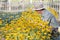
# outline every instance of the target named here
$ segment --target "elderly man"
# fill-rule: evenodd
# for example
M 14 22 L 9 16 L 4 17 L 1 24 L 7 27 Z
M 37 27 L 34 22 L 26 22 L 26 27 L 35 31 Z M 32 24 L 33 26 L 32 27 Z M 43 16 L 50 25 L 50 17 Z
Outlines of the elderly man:
M 53 37 L 52 36 L 53 40 L 60 40 L 60 37 L 59 39 L 60 35 L 59 37 L 55 37 L 54 33 L 55 35 L 56 33 L 56 35 L 60 33 L 60 28 L 59 24 L 53 14 L 43 7 L 43 4 L 38 5 L 41 6 L 39 10 L 39 8 L 36 7 L 38 6 L 34 6 L 36 11 L 40 14 L 42 15 L 42 20 L 45 21 L 49 21 L 49 24 L 47 24 L 53 27 L 52 35 Z M 36 10 L 36 8 L 37 8 L 37 9 Z
M 41 4 L 36 5 L 36 3 L 34 3 L 34 10 L 35 10 L 40 14 L 42 15 L 42 20 L 44 21 L 48 21 L 50 26 L 51 26 L 53 27 L 52 32 L 52 36 L 53 40 L 60 40 L 60 37 L 56 37 L 54 36 L 57 35 L 59 36 L 60 30 L 60 26 L 56 19 L 54 15 L 50 12 L 52 10 L 48 11 L 47 8 L 46 10 L 42 2 L 39 3 Z M 54 13 L 54 12 L 53 11 L 53 13 Z
M 42 19 L 43 21 L 49 21 L 49 25 L 53 27 L 53 30 L 52 33 L 54 37 L 54 34 L 57 34 L 58 32 L 60 32 L 59 30 L 60 30 L 60 28 L 58 23 L 55 18 L 49 11 L 45 9 L 41 9 L 41 10 L 35 10 L 42 15 Z M 56 32 L 55 31 L 56 31 Z M 55 33 L 54 32 L 55 32 Z

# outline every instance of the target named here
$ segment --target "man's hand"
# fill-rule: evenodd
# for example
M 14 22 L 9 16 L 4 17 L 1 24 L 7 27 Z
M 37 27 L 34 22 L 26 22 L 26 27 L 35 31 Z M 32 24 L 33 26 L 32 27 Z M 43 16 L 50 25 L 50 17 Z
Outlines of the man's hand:
M 59 35 L 58 28 L 53 28 L 52 31 L 51 35 L 54 37 L 58 37 Z

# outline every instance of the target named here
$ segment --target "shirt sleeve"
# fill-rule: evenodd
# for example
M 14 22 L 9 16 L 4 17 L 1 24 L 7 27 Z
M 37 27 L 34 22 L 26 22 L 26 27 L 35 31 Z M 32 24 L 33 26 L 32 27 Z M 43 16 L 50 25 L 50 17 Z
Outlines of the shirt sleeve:
M 51 14 L 48 10 L 44 10 L 42 16 L 44 17 L 42 18 L 44 21 L 48 21 L 50 26 L 54 27 L 55 28 L 59 27 L 59 24 L 56 19 L 53 15 L 54 14 Z
M 50 21 L 50 26 L 55 27 L 53 28 L 58 28 L 59 26 L 59 24 L 54 16 L 51 16 Z

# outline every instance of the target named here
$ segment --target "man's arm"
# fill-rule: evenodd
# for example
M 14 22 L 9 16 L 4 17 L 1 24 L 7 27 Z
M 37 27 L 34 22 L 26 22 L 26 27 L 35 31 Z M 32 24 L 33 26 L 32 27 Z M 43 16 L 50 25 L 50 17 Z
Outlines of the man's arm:
M 44 15 L 43 20 L 46 20 L 50 22 L 49 25 L 53 27 L 54 28 L 59 28 L 57 29 L 58 31 L 59 32 L 60 32 L 60 28 L 59 24 L 56 19 L 53 15 L 54 14 L 51 14 L 48 10 L 44 10 L 42 15 L 43 17 Z
M 57 30 L 60 34 L 60 28 L 59 24 L 55 18 L 54 15 L 51 20 L 51 21 L 50 25 L 54 27 L 52 28 L 59 28 Z

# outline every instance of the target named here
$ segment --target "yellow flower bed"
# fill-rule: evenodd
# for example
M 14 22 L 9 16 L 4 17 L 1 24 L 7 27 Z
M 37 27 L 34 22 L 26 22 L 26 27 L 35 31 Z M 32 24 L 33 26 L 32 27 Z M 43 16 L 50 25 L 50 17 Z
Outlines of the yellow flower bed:
M 27 11 L 22 12 L 22 14 L 20 18 L 16 20 L 17 19 L 12 20 L 10 24 L 6 24 L 6 26 L 1 28 L 0 27 L 1 36 L 0 34 L 0 40 L 1 40 L 1 38 L 5 38 L 5 40 L 50 40 L 51 32 L 52 32 L 51 28 L 53 27 L 49 26 L 48 25 L 49 22 L 42 21 L 41 17 L 42 19 L 41 15 L 36 12 L 36 11 L 29 10 Z

